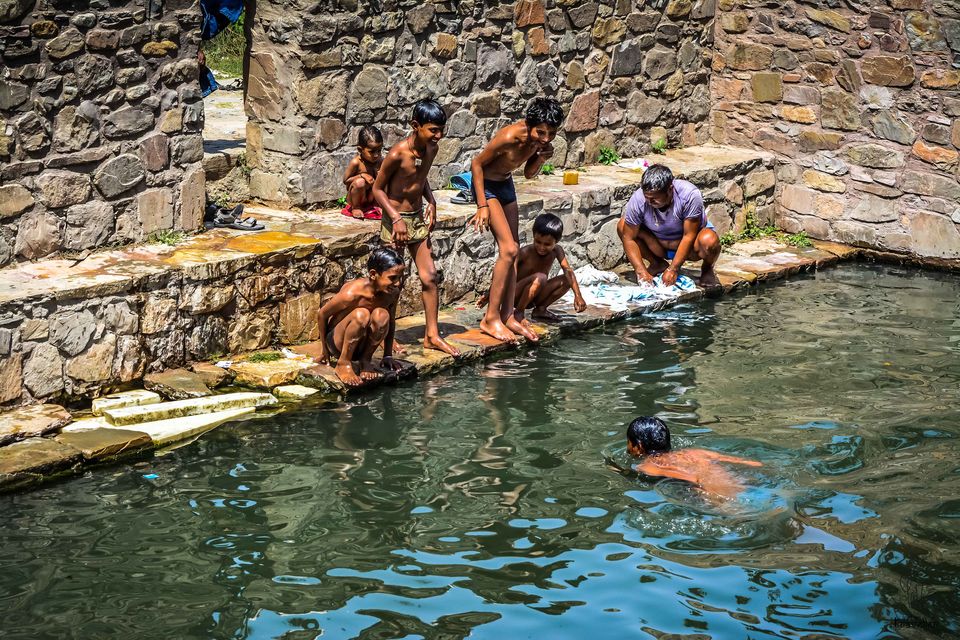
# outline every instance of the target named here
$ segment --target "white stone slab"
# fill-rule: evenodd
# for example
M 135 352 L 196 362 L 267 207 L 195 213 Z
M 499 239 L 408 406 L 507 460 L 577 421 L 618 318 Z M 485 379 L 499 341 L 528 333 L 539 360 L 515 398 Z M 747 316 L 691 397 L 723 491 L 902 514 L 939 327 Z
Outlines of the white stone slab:
M 313 395 L 320 392 L 316 389 L 300 385 L 285 385 L 274 388 L 273 392 L 277 397 L 284 398 L 302 399 Z
M 94 416 L 98 416 L 103 415 L 104 411 L 108 409 L 116 409 L 134 406 L 141 406 L 159 403 L 163 400 L 158 394 L 147 390 L 134 390 L 111 394 L 92 400 L 92 412 Z
M 255 412 L 255 407 L 233 409 L 198 415 L 187 416 L 136 424 L 135 430 L 149 435 L 157 447 L 162 446 L 199 435 L 233 419 Z M 116 425 L 106 425 L 107 428 L 123 428 Z
M 126 426 L 149 422 L 220 412 L 235 409 L 258 408 L 277 404 L 278 400 L 273 395 L 266 393 L 242 392 L 188 399 L 149 405 L 106 410 L 103 415 L 112 426 Z

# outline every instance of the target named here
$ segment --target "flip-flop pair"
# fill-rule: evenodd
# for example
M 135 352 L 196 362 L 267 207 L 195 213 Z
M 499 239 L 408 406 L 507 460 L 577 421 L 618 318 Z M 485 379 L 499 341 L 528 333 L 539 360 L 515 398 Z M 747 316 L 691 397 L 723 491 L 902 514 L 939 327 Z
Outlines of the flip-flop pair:
M 381 208 L 375 205 L 373 205 L 363 211 L 362 219 L 371 220 L 382 220 L 382 212 Z M 361 219 L 355 217 L 352 212 L 352 207 L 348 205 L 341 210 L 341 214 L 348 217 L 356 219 Z
M 210 226 L 214 228 L 226 228 L 244 231 L 253 231 L 262 230 L 265 228 L 263 224 L 257 222 L 255 218 L 251 217 L 242 217 L 244 208 L 243 204 L 239 204 L 230 211 L 211 205 L 207 206 L 207 213 L 210 218 Z
M 449 199 L 452 204 L 475 204 L 475 199 L 471 190 L 463 189 Z

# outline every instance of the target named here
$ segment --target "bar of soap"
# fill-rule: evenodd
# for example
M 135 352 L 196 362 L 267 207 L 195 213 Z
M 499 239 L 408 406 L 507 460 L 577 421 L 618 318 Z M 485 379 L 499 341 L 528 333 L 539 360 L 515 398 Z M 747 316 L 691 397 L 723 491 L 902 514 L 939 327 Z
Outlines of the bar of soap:
M 563 185 L 577 185 L 579 181 L 579 173 L 576 171 L 565 171 L 563 177 Z

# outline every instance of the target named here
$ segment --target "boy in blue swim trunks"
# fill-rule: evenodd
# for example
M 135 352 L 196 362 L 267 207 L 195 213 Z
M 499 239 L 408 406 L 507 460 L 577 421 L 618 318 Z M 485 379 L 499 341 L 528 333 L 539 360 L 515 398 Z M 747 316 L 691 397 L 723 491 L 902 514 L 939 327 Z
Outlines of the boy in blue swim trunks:
M 652 282 L 655 276 L 662 274 L 662 284 L 669 286 L 675 283 L 681 267 L 687 260 L 703 260 L 698 284 L 705 287 L 719 286 L 719 281 L 713 269 L 721 250 L 718 234 L 706 218 L 702 196 L 698 188 L 690 182 L 674 178 L 669 168 L 659 163 L 648 168 L 643 175 L 641 186 L 632 196 L 617 227 L 626 256 L 633 267 L 639 281 Z
M 498 246 L 498 255 L 493 272 L 488 305 L 479 329 L 498 340 L 512 342 L 522 336 L 535 343 L 538 339 L 521 313 L 516 315 L 514 307 L 517 277 L 517 258 L 519 251 L 518 213 L 517 198 L 512 176 L 513 171 L 523 166 L 526 179 L 537 175 L 545 161 L 553 154 L 552 142 L 563 119 L 562 109 L 557 99 L 541 97 L 533 100 L 526 113 L 524 120 L 507 126 L 500 130 L 472 162 L 473 189 L 478 212 L 470 222 L 477 231 L 492 230 Z

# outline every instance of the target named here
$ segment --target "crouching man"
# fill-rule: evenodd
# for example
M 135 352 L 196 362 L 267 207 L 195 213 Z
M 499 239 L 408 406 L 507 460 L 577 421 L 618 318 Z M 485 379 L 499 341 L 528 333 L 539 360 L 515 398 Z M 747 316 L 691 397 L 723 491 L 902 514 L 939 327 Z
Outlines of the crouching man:
M 655 277 L 662 274 L 662 283 L 668 287 L 676 282 L 680 269 L 686 261 L 703 261 L 698 284 L 703 287 L 718 286 L 719 282 L 714 270 L 721 249 L 718 235 L 707 219 L 701 194 L 698 188 L 690 182 L 674 178 L 670 168 L 657 164 L 648 168 L 642 178 L 641 188 L 635 192 L 628 203 L 618 224 L 618 232 L 626 255 L 636 274 L 638 281 L 651 283 Z

